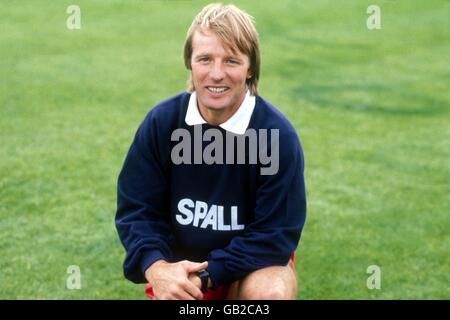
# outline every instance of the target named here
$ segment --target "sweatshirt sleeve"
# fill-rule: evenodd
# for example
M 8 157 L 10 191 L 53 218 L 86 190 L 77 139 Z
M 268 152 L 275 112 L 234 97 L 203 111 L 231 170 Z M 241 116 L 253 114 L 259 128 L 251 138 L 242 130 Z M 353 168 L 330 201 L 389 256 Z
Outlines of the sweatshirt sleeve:
M 254 212 L 254 220 L 246 226 L 244 234 L 235 238 L 224 248 L 211 251 L 208 257 L 208 270 L 214 287 L 241 279 L 251 272 L 265 267 L 277 265 L 286 265 L 292 253 L 296 250 L 306 218 L 306 199 L 304 177 L 304 161 L 303 152 L 297 136 L 295 132 L 279 138 L 279 171 L 273 175 L 261 175 L 256 193 L 256 206 Z
M 161 160 L 157 142 L 156 123 L 152 120 L 151 111 L 138 129 L 127 155 L 118 179 L 117 200 L 117 209 L 115 222 L 119 237 L 126 251 L 124 263 L 124 274 L 126 278 L 135 283 L 145 283 L 145 271 L 152 263 L 160 259 L 170 259 L 172 254 L 169 244 L 171 232 L 168 217 L 167 193 L 168 187 L 167 177 Z

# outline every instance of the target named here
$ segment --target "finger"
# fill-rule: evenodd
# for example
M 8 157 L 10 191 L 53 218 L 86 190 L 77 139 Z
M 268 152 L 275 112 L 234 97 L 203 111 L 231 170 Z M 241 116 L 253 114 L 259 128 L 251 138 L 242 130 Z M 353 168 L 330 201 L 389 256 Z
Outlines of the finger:
M 187 264 L 186 265 L 186 271 L 189 273 L 198 272 L 198 271 L 206 269 L 208 265 L 208 263 L 206 260 L 205 262 L 199 263 L 195 263 L 191 262 Z
M 184 290 L 180 290 L 178 291 L 173 293 L 174 298 L 178 300 L 194 300 L 196 299 L 185 291 Z
M 203 298 L 203 294 L 201 291 L 192 281 L 188 280 L 187 281 L 184 286 L 184 288 L 189 295 L 198 300 L 202 300 Z

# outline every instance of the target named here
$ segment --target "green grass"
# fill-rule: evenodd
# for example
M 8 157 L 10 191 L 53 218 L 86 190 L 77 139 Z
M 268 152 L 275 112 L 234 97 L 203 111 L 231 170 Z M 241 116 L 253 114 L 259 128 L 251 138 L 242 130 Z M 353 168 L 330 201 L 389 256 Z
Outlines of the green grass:
M 262 44 L 262 69 L 260 93 L 286 114 L 300 135 L 305 153 L 308 206 L 308 218 L 297 254 L 296 266 L 299 278 L 298 299 L 450 299 L 449 229 L 450 151 L 449 119 L 450 49 L 449 2 L 443 0 L 417 1 L 312 1 L 235 1 L 255 17 Z M 114 227 L 117 176 L 136 128 L 148 110 L 158 102 L 185 89 L 187 74 L 182 62 L 182 47 L 186 30 L 195 15 L 207 2 L 175 1 L 75 1 L 81 8 L 82 30 L 69 31 L 66 27 L 68 1 L 22 1 L 1 4 L 0 53 L 0 299 L 144 299 L 142 288 L 124 280 L 121 266 L 124 253 Z M 366 27 L 366 7 L 376 3 L 381 7 L 382 29 L 369 31 Z M 82 290 L 66 290 L 66 270 L 69 265 L 81 266 Z M 366 268 L 373 264 L 381 266 L 381 290 L 368 290 Z

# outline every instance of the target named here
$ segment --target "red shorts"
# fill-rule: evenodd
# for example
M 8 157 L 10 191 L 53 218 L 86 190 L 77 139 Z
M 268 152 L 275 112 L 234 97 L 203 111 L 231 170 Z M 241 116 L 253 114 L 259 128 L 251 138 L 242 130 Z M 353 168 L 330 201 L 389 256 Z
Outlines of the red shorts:
M 208 290 L 203 296 L 203 300 L 224 300 L 226 297 L 228 293 L 229 287 L 231 285 L 225 285 L 217 287 L 214 291 L 213 289 L 208 289 Z M 152 287 L 148 282 L 145 287 L 145 292 L 146 296 L 150 299 L 154 299 L 154 295 Z M 290 259 L 289 264 L 293 269 L 294 267 L 295 253 L 292 253 Z

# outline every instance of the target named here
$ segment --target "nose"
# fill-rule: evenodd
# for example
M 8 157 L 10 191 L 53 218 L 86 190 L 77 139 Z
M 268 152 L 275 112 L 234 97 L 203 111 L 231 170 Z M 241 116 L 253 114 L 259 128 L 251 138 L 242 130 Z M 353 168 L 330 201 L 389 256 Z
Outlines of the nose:
M 212 80 L 216 81 L 220 81 L 221 80 L 225 77 L 225 73 L 223 69 L 223 67 L 220 62 L 217 62 L 213 64 L 209 73 L 210 76 Z

